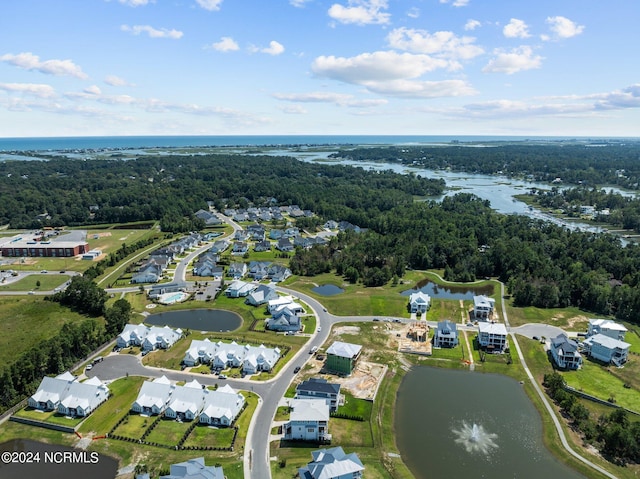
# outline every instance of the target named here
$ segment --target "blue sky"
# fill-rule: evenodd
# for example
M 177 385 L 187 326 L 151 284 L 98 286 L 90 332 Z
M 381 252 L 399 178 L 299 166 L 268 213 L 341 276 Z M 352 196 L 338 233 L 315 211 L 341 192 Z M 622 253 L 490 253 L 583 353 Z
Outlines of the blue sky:
M 640 3 L 636 0 L 288 0 L 11 0 L 3 3 L 0 24 L 0 133 L 1 137 L 133 135 L 193 135 L 344 134 L 640 136 L 640 63 L 638 59 Z

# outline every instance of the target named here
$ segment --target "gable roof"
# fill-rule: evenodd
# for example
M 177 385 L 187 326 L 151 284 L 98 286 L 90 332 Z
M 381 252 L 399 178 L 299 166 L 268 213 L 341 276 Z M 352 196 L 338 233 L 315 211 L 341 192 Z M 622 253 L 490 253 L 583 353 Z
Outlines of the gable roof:
M 619 349 L 624 350 L 630 348 L 631 344 L 626 342 L 615 339 L 603 334 L 597 334 L 592 336 L 591 336 L 584 340 L 584 343 L 593 346 L 594 343 L 602 346 L 606 348 L 611 350 L 615 349 Z
M 290 421 L 328 421 L 330 417 L 329 407 L 324 399 L 292 399 L 290 403 L 292 410 L 290 417 Z
M 335 383 L 329 383 L 326 379 L 322 378 L 310 378 L 297 385 L 296 391 L 309 391 L 326 393 L 331 394 L 339 394 L 342 385 Z
M 306 466 L 299 469 L 299 475 L 301 479 L 327 479 L 347 477 L 351 477 L 355 473 L 362 472 L 365 468 L 356 453 L 346 454 L 341 446 L 332 448 L 322 449 L 312 452 L 312 457 L 313 461 Z
M 326 353 L 341 357 L 352 358 L 356 357 L 360 352 L 363 346 L 339 341 L 335 341 L 328 349 Z

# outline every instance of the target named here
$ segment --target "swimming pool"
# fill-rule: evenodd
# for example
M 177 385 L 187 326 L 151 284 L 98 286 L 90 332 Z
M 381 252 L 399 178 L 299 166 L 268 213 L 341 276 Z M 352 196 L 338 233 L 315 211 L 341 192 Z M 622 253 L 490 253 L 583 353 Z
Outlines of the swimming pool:
M 167 305 L 176 303 L 184 301 L 189 297 L 189 294 L 184 292 L 174 292 L 170 293 L 164 293 L 157 298 L 159 303 Z

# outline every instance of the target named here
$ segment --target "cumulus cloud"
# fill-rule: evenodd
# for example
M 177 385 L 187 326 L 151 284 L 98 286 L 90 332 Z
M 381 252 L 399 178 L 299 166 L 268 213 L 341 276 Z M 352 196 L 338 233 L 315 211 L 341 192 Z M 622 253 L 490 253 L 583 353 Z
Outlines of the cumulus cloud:
M 15 55 L 11 54 L 5 54 L 0 57 L 0 61 L 2 61 L 26 70 L 34 70 L 42 73 L 60 76 L 72 76 L 81 79 L 87 79 L 88 77 L 79 66 L 75 64 L 70 60 L 58 60 L 56 59 L 41 61 L 39 57 L 29 52 L 26 52 Z
M 275 99 L 286 101 L 301 103 L 327 103 L 334 104 L 338 106 L 357 107 L 373 107 L 386 104 L 388 100 L 380 99 L 355 99 L 352 95 L 330 92 L 311 92 L 309 93 L 276 93 L 272 95 Z
M 41 98 L 50 98 L 55 96 L 55 90 L 50 85 L 29 83 L 0 83 L 0 90 L 12 93 L 19 93 L 34 96 Z
M 216 11 L 220 10 L 220 5 L 222 4 L 223 0 L 196 0 L 196 3 L 202 8 L 209 11 Z
M 495 57 L 490 60 L 488 64 L 481 70 L 486 73 L 500 73 L 513 74 L 522 71 L 540 68 L 542 63 L 543 57 L 534 54 L 532 48 L 528 46 L 523 46 L 513 49 L 509 52 L 499 49 L 494 50 Z
M 600 95 L 596 103 L 596 109 L 619 109 L 636 108 L 640 107 L 640 84 L 635 84 L 620 90 Z
M 285 46 L 274 40 L 270 42 L 268 47 L 261 48 L 253 45 L 249 47 L 249 51 L 256 53 L 263 53 L 275 56 L 279 55 L 285 51 Z
M 390 14 L 384 11 L 388 8 L 388 0 L 349 0 L 347 6 L 340 4 L 333 4 L 328 11 L 328 15 L 335 20 L 345 24 L 367 25 L 370 24 L 388 24 L 390 20 Z
M 173 29 L 169 30 L 164 28 L 160 29 L 157 29 L 148 25 L 138 25 L 130 26 L 125 24 L 121 26 L 121 31 L 129 32 L 135 35 L 140 35 L 141 33 L 145 33 L 151 38 L 160 38 L 179 39 L 183 36 L 183 32 Z
M 460 59 L 467 60 L 482 54 L 485 51 L 480 47 L 474 45 L 475 38 L 471 37 L 458 37 L 453 32 L 445 31 L 436 32 L 432 34 L 426 31 L 401 27 L 390 32 L 387 38 L 387 40 L 392 48 L 418 53 L 435 55 L 443 58 Z
M 445 4 L 451 3 L 453 7 L 463 7 L 468 5 L 469 4 L 469 0 L 440 0 L 440 3 Z
M 582 33 L 585 28 L 583 25 L 579 25 L 566 17 L 560 16 L 556 16 L 554 17 L 549 17 L 545 20 L 552 32 L 554 38 L 561 39 L 574 37 Z M 549 36 L 544 36 L 543 39 L 549 39 Z
M 449 67 L 450 61 L 422 54 L 400 53 L 392 51 L 380 51 L 372 53 L 365 53 L 351 58 L 328 56 L 317 57 L 312 64 L 312 70 L 316 75 L 329 78 L 351 84 L 360 85 L 375 93 L 394 96 L 422 98 L 433 98 L 443 96 L 457 96 L 474 94 L 475 90 L 463 80 L 437 81 L 422 81 L 417 79 L 422 75 L 437 69 Z
M 125 80 L 115 75 L 109 75 L 105 78 L 104 82 L 109 85 L 112 86 L 129 86 L 128 82 Z
M 503 32 L 504 36 L 508 38 L 527 38 L 531 36 L 528 31 L 528 26 L 524 21 L 515 18 L 511 18 L 509 23 L 503 27 Z
M 293 6 L 299 8 L 304 7 L 306 3 L 307 3 L 312 0 L 289 0 L 289 3 Z
M 101 95 L 102 93 L 101 89 L 96 85 L 92 85 L 84 89 L 83 91 L 88 94 L 93 95 Z
M 219 51 L 224 52 L 235 51 L 239 50 L 239 46 L 233 38 L 229 37 L 221 37 L 220 41 L 212 44 L 210 48 Z
M 481 26 L 481 22 L 477 20 L 473 19 L 470 19 L 465 23 L 464 28 L 467 31 L 472 31 L 476 29 L 477 27 Z

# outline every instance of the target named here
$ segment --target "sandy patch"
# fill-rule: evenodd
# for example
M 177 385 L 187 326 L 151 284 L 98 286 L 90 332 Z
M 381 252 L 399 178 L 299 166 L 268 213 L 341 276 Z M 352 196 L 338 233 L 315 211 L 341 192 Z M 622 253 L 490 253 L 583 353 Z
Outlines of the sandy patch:
M 334 327 L 332 334 L 338 336 L 342 334 L 357 334 L 361 332 L 360 327 L 356 326 L 336 326 L 338 327 Z

